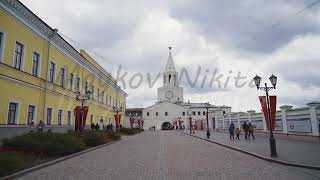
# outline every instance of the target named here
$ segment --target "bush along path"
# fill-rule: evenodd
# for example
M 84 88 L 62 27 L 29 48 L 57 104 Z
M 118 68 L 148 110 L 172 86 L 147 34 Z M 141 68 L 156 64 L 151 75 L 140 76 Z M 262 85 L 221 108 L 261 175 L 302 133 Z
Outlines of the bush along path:
M 141 132 L 142 130 L 134 128 L 135 129 L 121 128 L 118 133 L 111 131 L 89 130 L 85 130 L 81 132 L 70 131 L 66 133 L 38 132 L 30 132 L 26 134 L 12 138 L 3 140 L 3 145 L 0 149 L 0 177 L 6 176 L 21 170 L 43 163 L 90 148 L 115 141 L 120 140 L 122 135 L 133 135 Z

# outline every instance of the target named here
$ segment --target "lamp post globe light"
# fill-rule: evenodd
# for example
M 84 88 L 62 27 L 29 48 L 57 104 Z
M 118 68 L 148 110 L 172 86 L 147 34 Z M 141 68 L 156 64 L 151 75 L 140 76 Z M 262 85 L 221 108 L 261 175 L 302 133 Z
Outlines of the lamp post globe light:
M 210 105 L 208 101 L 206 104 L 205 102 L 205 107 L 207 111 L 206 115 L 207 129 L 207 133 L 206 133 L 208 140 L 210 137 L 209 125 L 208 120 L 208 112 Z
M 271 113 L 269 100 L 269 96 L 268 91 L 272 89 L 276 89 L 277 79 L 277 77 L 276 76 L 272 74 L 269 79 L 273 87 L 268 87 L 266 82 L 264 87 L 260 87 L 261 79 L 262 78 L 257 75 L 253 78 L 256 86 L 258 90 L 264 90 L 266 94 L 267 104 L 268 117 L 269 123 L 270 136 L 269 139 L 270 145 L 271 157 L 278 157 L 276 149 L 276 141 L 273 134 L 273 128 L 271 120 Z
M 80 126 L 80 131 L 82 131 L 83 127 L 82 129 L 84 121 L 84 113 L 83 115 L 84 111 L 83 109 L 84 107 L 84 102 L 90 99 L 90 98 L 92 94 L 93 93 L 89 90 L 84 93 L 86 94 L 81 97 L 81 92 L 79 91 L 75 92 L 76 96 L 76 100 L 79 101 L 81 101 L 81 111 Z

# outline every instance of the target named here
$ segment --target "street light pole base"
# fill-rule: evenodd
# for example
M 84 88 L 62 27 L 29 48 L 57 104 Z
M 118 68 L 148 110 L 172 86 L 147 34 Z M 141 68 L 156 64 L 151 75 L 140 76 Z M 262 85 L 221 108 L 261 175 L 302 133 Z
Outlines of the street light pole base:
M 270 137 L 269 139 L 270 145 L 271 157 L 278 157 L 276 149 L 276 141 L 274 137 Z

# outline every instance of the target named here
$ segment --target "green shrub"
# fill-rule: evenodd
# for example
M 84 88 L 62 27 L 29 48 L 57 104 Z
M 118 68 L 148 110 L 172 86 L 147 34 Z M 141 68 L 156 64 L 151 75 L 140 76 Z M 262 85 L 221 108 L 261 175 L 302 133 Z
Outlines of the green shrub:
M 113 139 L 110 137 L 109 137 L 107 132 L 105 131 L 92 130 L 88 131 L 83 131 L 82 134 L 82 138 L 86 145 L 89 146 L 95 146 L 107 143 L 112 141 Z
M 34 153 L 40 153 L 52 156 L 68 154 L 76 152 L 82 149 L 85 145 L 81 139 L 75 136 L 68 134 L 57 133 L 39 132 L 34 132 L 8 139 L 3 139 L 3 146 L 17 150 Z
M 122 139 L 121 138 L 121 136 L 115 132 L 113 131 L 107 131 L 107 134 L 109 138 L 115 141 L 116 140 Z
M 0 152 L 0 177 L 7 175 L 8 175 L 14 172 L 18 169 L 19 169 L 24 165 L 26 157 L 25 156 L 23 153 L 13 152 Z
M 126 135 L 131 135 L 136 134 L 142 132 L 142 130 L 138 128 L 122 128 L 118 131 Z

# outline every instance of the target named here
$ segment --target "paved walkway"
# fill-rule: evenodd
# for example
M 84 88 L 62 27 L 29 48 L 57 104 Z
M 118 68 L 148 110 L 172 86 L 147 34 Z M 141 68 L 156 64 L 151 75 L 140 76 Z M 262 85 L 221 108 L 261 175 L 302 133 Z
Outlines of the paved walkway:
M 46 179 L 91 179 L 134 180 L 138 179 L 149 180 L 168 180 L 223 179 L 229 180 L 236 179 L 243 179 L 247 180 L 252 179 L 288 179 L 292 180 L 305 179 L 319 179 L 314 176 L 320 177 L 320 171 L 307 171 L 297 168 L 292 168 L 272 163 L 235 151 L 220 146 L 215 144 L 174 131 L 148 131 L 138 135 L 129 137 L 119 142 L 81 155 L 31 173 L 19 178 L 25 180 Z
M 298 140 L 294 140 L 278 139 L 276 138 L 277 153 L 279 157 L 274 159 L 277 159 L 291 162 L 307 164 L 320 166 L 320 143 L 314 142 L 309 142 Z M 211 132 L 210 140 L 218 142 L 227 145 L 239 148 L 251 152 L 268 157 L 270 157 L 270 152 L 269 135 L 255 135 L 256 140 L 250 139 L 245 141 L 244 132 L 240 135 L 240 140 L 230 140 L 228 133 L 224 132 Z M 206 131 L 195 131 L 195 135 L 206 138 Z M 188 134 L 190 132 L 184 131 Z

